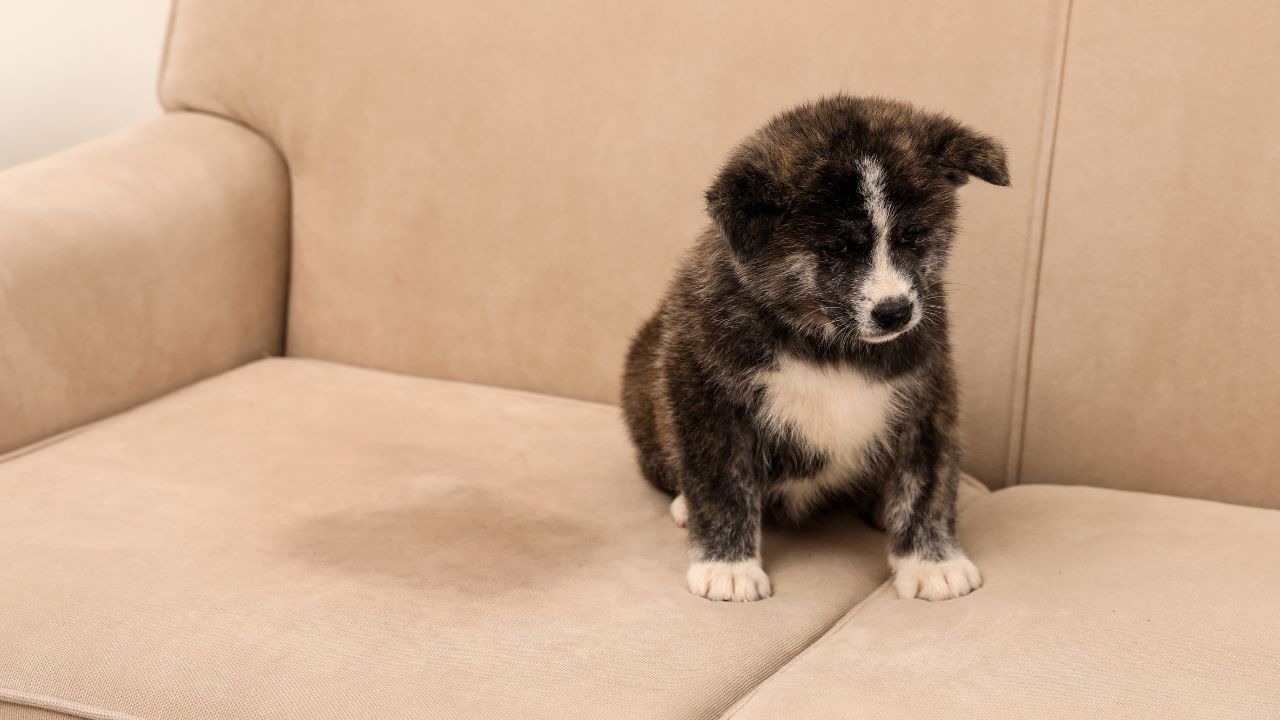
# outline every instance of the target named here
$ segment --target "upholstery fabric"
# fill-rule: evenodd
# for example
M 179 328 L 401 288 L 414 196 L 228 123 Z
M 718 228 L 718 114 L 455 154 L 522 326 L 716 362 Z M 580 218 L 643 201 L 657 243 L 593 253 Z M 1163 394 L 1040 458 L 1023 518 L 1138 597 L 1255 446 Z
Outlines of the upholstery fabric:
M 0 174 L 0 453 L 139 403 L 244 362 L 281 350 L 287 264 L 288 181 L 280 158 L 261 137 L 226 120 L 186 113 L 170 115 L 81 147 Z
M 8 703 L 0 701 L 0 717 L 4 720 L 78 720 L 77 716 L 33 707 Z
M 1280 623 L 1275 598 L 1280 595 L 1280 511 L 1102 489 L 1038 485 L 1003 489 L 973 504 L 961 519 L 961 535 L 969 553 L 984 573 L 985 587 L 964 598 L 936 604 L 898 600 L 887 584 L 841 622 L 837 628 L 751 694 L 730 717 L 739 720 L 786 718 L 1041 718 L 1046 720 L 1183 718 L 1199 720 L 1272 718 L 1280 712 Z
M 23 693 L 0 687 L 0 719 L 5 720 L 141 720 L 134 716 L 87 706 L 60 699 Z
M 685 538 L 667 514 L 668 499 L 640 478 L 616 407 L 293 359 L 271 359 L 248 365 L 96 424 L 45 448 L 0 463 L 0 638 L 0 686 L 151 720 L 485 717 L 586 718 L 714 717 L 825 630 L 887 577 L 884 538 L 860 523 L 832 521 L 810 529 L 767 533 L 764 558 L 778 594 L 767 600 L 748 604 L 712 603 L 687 593 Z M 982 490 L 969 480 L 965 500 Z
M 679 256 L 705 224 L 702 195 L 731 146 L 780 109 L 834 91 L 893 95 L 946 111 L 1008 142 L 1014 186 L 1006 190 L 976 183 L 963 190 L 965 228 L 952 271 L 958 366 L 966 395 L 969 470 L 995 486 L 1004 483 L 1018 360 L 1045 123 L 1051 118 L 1064 0 L 986 0 L 974 3 L 865 0 L 601 3 L 590 0 L 484 3 L 317 0 L 181 0 L 174 19 L 160 93 L 166 107 L 220 113 L 260 130 L 287 156 L 293 181 L 294 233 L 288 354 L 615 403 L 625 344 L 656 302 Z
M 1277 98 L 1276 4 L 1073 0 L 710 2 L 409 3 L 404 0 L 183 0 L 176 6 L 159 91 L 172 115 L 0 176 L 0 719 L 184 720 L 325 718 L 1260 718 L 1280 715 L 1280 511 L 1076 485 L 1148 490 L 1280 507 L 1280 355 L 1276 354 Z M 969 597 L 936 604 L 894 598 L 879 534 L 849 519 L 766 533 L 764 560 L 778 594 L 755 604 L 711 604 L 684 591 L 685 538 L 636 469 L 614 402 L 626 339 L 657 299 L 678 255 L 705 222 L 700 194 L 729 147 L 779 108 L 835 90 L 892 95 L 944 110 L 1009 143 L 1014 188 L 968 187 L 951 295 L 972 469 L 995 484 L 1032 483 L 992 493 L 966 478 L 959 533 L 987 584 Z
M 1022 477 L 1024 481 L 1099 485 L 1280 507 L 1280 306 L 1276 290 L 1280 266 L 1280 202 L 1280 73 L 1280 4 L 1263 0 L 1208 4 L 1185 1 L 1108 3 L 1091 0 L 1074 3 L 1037 311 Z

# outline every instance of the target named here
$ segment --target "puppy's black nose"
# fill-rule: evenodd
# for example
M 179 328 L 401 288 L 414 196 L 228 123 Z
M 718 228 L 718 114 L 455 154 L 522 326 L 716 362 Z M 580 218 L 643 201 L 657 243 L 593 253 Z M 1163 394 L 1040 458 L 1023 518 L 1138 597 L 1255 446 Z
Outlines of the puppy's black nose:
M 913 314 L 912 304 L 906 296 L 899 296 L 878 302 L 871 311 L 871 318 L 884 333 L 893 332 L 901 329 L 907 325 Z

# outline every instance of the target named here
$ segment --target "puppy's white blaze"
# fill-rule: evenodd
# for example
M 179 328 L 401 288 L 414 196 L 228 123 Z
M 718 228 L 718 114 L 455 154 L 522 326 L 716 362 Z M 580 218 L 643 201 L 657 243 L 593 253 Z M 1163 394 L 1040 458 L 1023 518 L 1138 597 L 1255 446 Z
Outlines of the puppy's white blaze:
M 768 575 L 763 571 L 759 557 L 746 560 L 734 562 L 712 561 L 701 561 L 692 563 L 687 573 L 688 589 L 694 594 L 711 600 L 726 601 L 753 601 L 769 597 L 773 593 Z
M 917 556 L 890 557 L 890 565 L 894 572 L 894 586 L 900 598 L 905 599 L 919 598 L 930 601 L 938 601 L 961 597 L 981 587 L 982 581 L 979 569 L 958 549 L 951 557 L 940 561 L 925 560 Z
M 910 280 L 892 265 L 889 250 L 889 235 L 894 212 L 886 196 L 883 167 L 871 158 L 864 157 L 858 163 L 861 174 L 861 189 L 864 203 L 875 230 L 875 238 L 872 269 L 862 290 L 863 296 L 872 301 L 876 301 L 908 294 L 911 289 Z
M 877 238 L 873 251 L 873 263 L 872 268 L 862 288 L 862 295 L 873 304 L 885 299 L 912 295 L 911 281 L 907 276 L 892 264 L 889 252 L 889 241 L 887 237 Z
M 876 232 L 876 242 L 887 238 L 892 216 L 892 209 L 887 200 L 884 185 L 884 175 L 882 166 L 871 157 L 863 157 L 858 162 L 858 166 L 861 173 L 861 187 L 864 203 Z
M 875 230 L 875 238 L 872 257 L 872 266 L 859 292 L 860 297 L 857 303 L 857 319 L 861 328 L 869 328 L 873 326 L 870 315 L 872 309 L 878 302 L 892 298 L 906 296 L 916 308 L 908 327 L 894 334 L 869 339 L 873 342 L 884 342 L 892 339 L 914 326 L 920 315 L 918 299 L 909 277 L 893 265 L 890 253 L 890 230 L 895 212 L 887 198 L 884 183 L 884 172 L 882 166 L 872 158 L 864 157 L 857 162 L 861 173 L 861 191 L 864 203 Z
M 759 415 L 762 424 L 772 432 L 789 438 L 810 452 L 824 456 L 827 462 L 822 471 L 813 477 L 790 479 L 775 487 L 790 517 L 800 519 L 823 497 L 853 480 L 860 470 L 871 444 L 881 437 L 895 409 L 896 385 L 873 380 L 851 366 L 816 364 L 784 354 L 778 357 L 777 368 L 757 374 L 756 381 L 765 389 Z

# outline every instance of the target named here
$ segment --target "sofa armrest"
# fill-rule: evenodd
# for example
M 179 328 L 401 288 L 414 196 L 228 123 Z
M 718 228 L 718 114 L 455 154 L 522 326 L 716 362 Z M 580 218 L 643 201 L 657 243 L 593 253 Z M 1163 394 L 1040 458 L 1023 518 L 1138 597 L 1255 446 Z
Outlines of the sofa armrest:
M 199 379 L 282 350 L 288 258 L 289 188 L 286 166 L 271 145 L 250 130 L 216 117 L 178 112 L 77 148 L 0 173 L 0 453 L 133 406 Z

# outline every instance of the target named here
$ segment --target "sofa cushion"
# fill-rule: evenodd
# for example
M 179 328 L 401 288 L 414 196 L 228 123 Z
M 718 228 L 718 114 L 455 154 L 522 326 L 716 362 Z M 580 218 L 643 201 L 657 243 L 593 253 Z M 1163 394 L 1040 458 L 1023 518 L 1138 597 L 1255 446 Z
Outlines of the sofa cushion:
M 685 536 L 667 516 L 667 500 L 639 477 L 616 407 L 345 367 L 316 361 L 273 359 L 246 366 L 0 463 L 0 638 L 0 702 L 43 696 L 150 719 L 420 717 L 713 717 L 819 635 L 886 577 L 882 537 L 856 522 L 767 535 L 764 553 L 778 594 L 752 604 L 710 603 L 684 590 Z
M 985 587 L 965 598 L 936 604 L 898 600 L 887 583 L 841 621 L 838 627 L 757 689 L 730 716 L 738 720 L 787 717 L 822 718 L 1256 718 L 1280 716 L 1280 572 L 1280 512 L 1192 500 L 1091 488 L 1025 486 L 999 491 L 975 503 L 960 519 L 965 546 L 984 573 Z

